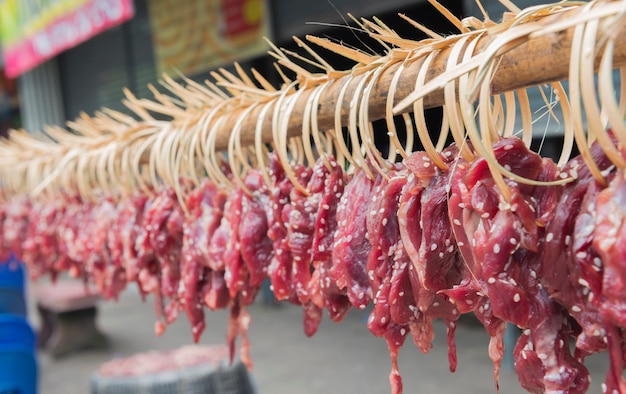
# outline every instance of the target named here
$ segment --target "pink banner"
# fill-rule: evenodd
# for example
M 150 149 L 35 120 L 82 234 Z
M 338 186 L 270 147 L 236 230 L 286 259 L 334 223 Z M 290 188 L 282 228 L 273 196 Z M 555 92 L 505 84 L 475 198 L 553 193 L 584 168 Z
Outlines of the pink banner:
M 131 19 L 134 14 L 133 0 L 88 0 L 75 9 L 57 18 L 46 26 L 21 40 L 13 45 L 3 48 L 5 73 L 8 77 L 13 78 L 18 76 L 62 52 L 79 44 L 104 31 Z

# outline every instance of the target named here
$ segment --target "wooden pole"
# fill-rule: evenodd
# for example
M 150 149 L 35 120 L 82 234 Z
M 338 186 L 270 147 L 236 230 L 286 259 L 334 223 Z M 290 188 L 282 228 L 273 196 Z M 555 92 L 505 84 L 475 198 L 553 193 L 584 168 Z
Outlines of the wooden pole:
M 571 49 L 574 27 L 563 31 L 531 38 L 502 55 L 492 83 L 494 94 L 538 85 L 544 83 L 564 80 L 568 78 Z M 350 101 L 360 80 L 367 77 L 366 73 L 353 78 L 343 77 L 332 82 L 321 94 L 318 111 L 318 123 L 320 130 L 330 129 L 334 126 L 335 110 L 339 94 L 344 84 L 349 83 L 341 107 L 341 116 L 342 126 L 347 123 Z M 372 121 L 385 118 L 385 105 L 391 81 L 400 64 L 398 63 L 384 71 L 374 87 L 369 100 L 369 116 Z M 418 60 L 404 69 L 395 90 L 395 105 L 414 91 L 414 86 L 422 61 Z M 300 94 L 288 121 L 288 136 L 296 136 L 301 134 L 305 106 L 311 95 L 313 88 L 304 91 Z M 226 150 L 232 129 L 243 110 L 228 114 L 217 131 L 216 146 L 218 150 Z M 254 143 L 254 133 L 262 106 L 258 106 L 249 113 L 243 121 L 240 135 L 242 145 L 250 145 Z M 615 41 L 614 67 L 626 66 L 626 24 L 622 24 Z M 442 49 L 432 62 L 427 73 L 426 82 L 445 72 L 451 48 Z M 581 11 L 582 7 L 577 8 L 546 17 L 538 23 L 548 25 L 572 17 Z M 275 102 L 270 107 L 262 127 L 262 141 L 272 142 L 272 112 L 275 106 Z M 443 90 L 438 90 L 424 97 L 425 109 L 443 105 Z M 479 39 L 475 53 L 486 47 L 495 36 L 487 34 Z M 596 68 L 599 63 L 601 51 L 597 51 Z

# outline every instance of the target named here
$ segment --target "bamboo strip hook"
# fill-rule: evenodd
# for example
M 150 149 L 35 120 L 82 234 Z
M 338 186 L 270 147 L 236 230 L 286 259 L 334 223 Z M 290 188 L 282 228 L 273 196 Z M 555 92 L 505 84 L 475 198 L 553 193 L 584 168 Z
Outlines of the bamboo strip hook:
M 372 144 L 371 120 L 386 119 L 388 125 L 394 123 L 390 115 L 414 111 L 419 139 L 435 161 L 445 139 L 442 132 L 436 147 L 426 131 L 423 120 L 423 109 L 444 105 L 444 132 L 449 128 L 467 160 L 476 153 L 489 158 L 490 142 L 500 135 L 511 134 L 515 89 L 522 112 L 524 139 L 528 145 L 532 134 L 525 87 L 570 78 L 571 110 L 563 90 L 555 87 L 564 106 L 563 115 L 575 118 L 572 128 L 566 120 L 566 130 L 574 129 L 574 138 L 584 156 L 589 140 L 581 134 L 580 115 L 584 110 L 597 125 L 608 124 L 622 141 L 625 98 L 618 103 L 608 87 L 612 82 L 609 70 L 626 66 L 625 1 L 595 1 L 583 5 L 573 1 L 513 11 L 502 23 L 460 21 L 448 15 L 462 33 L 447 37 L 430 34 L 431 38 L 421 41 L 403 39 L 378 20 L 362 22 L 362 27 L 389 49 L 385 56 L 371 55 L 316 38 L 309 40 L 352 59 L 358 64 L 343 76 L 300 41 L 313 60 L 327 74 L 313 75 L 289 60 L 287 52 L 273 48 L 285 86 L 276 92 L 259 73 L 252 72 L 261 89 L 236 65 L 238 76 L 223 70 L 212 74 L 216 83 L 228 91 L 229 96 L 211 81 L 204 86 L 184 78 L 186 87 L 165 76 L 162 84 L 174 97 L 160 93 L 152 86 L 155 101 L 138 99 L 126 90 L 124 102 L 139 120 L 106 109 L 91 117 L 84 115 L 67 125 L 77 136 L 54 128 L 49 133 L 57 142 L 36 141 L 13 131 L 8 141 L 0 143 L 0 151 L 9 153 L 0 163 L 0 179 L 6 179 L 13 190 L 44 191 L 62 179 L 67 188 L 74 182 L 59 176 L 58 168 L 82 172 L 76 183 L 81 194 L 98 185 L 113 192 L 123 166 L 137 166 L 128 177 L 128 183 L 147 189 L 146 174 L 150 176 L 150 183 L 166 182 L 176 188 L 180 199 L 183 192 L 179 184 L 180 172 L 189 172 L 194 182 L 198 182 L 197 163 L 202 163 L 208 176 L 227 186 L 233 186 L 233 178 L 223 172 L 219 151 L 228 150 L 232 140 L 231 165 L 247 167 L 251 165 L 264 166 L 265 143 L 273 143 L 286 170 L 299 189 L 305 190 L 290 171 L 287 147 L 295 162 L 312 161 L 310 138 L 297 142 L 292 137 L 312 136 L 319 153 L 324 143 L 335 147 L 338 159 L 343 158 L 373 175 L 366 161 L 370 161 L 378 172 L 384 173 L 385 162 Z M 602 127 L 592 127 L 588 137 L 598 140 L 615 165 L 625 167 L 626 163 Z M 410 150 L 408 140 L 399 144 L 395 127 L 389 127 L 390 141 L 404 158 Z M 599 100 L 580 91 L 596 90 L 591 76 L 600 69 Z M 13 173 L 19 161 L 28 161 L 29 165 L 18 167 L 28 181 L 16 181 Z M 170 116 L 171 121 L 156 121 L 149 112 L 157 112 Z M 280 67 L 294 71 L 297 77 L 291 82 Z M 493 170 L 509 177 L 505 170 L 492 163 Z M 474 153 L 464 143 L 467 136 L 471 139 Z M 125 158 L 119 166 L 115 166 L 115 157 Z M 40 182 L 35 182 L 37 169 L 41 172 Z M 142 128 L 152 128 L 152 132 L 140 133 Z M 341 130 L 347 126 L 347 142 Z M 505 93 L 504 100 L 493 95 Z M 52 152 L 42 157 L 37 153 Z M 354 149 L 346 149 L 349 141 Z M 244 146 L 254 146 L 251 152 Z

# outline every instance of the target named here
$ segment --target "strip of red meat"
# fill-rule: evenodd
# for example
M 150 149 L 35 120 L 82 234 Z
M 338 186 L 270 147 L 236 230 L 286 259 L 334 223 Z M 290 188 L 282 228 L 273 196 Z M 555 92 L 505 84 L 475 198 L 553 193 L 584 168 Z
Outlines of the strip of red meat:
M 531 308 L 531 315 L 527 329 L 519 340 L 514 352 L 515 364 L 518 377 L 522 386 L 531 392 L 554 392 L 585 393 L 589 385 L 589 374 L 581 361 L 581 354 L 577 351 L 575 355 L 571 354 L 569 344 L 570 339 L 579 330 L 578 326 L 562 307 L 549 297 L 547 291 L 540 283 L 536 273 L 540 268 L 541 261 L 535 252 L 520 249 L 514 256 L 514 263 L 522 269 L 522 281 L 519 286 L 527 291 Z
M 619 171 L 606 189 L 599 193 L 597 200 L 593 245 L 601 256 L 603 265 L 602 288 L 601 300 L 597 301 L 599 305 L 601 315 L 606 323 L 599 334 L 603 337 L 606 333 L 610 357 L 611 365 L 605 384 L 605 392 L 626 392 L 626 382 L 622 375 L 626 365 L 623 351 L 625 344 L 623 330 L 626 325 L 626 276 L 624 267 L 626 260 L 626 184 L 623 171 Z
M 570 339 L 579 329 L 576 323 L 562 306 L 549 297 L 548 291 L 541 284 L 537 274 L 545 263 L 541 259 L 541 253 L 532 250 L 520 248 L 514 256 L 514 264 L 518 265 L 522 271 L 521 280 L 521 287 L 525 289 L 530 299 L 531 317 L 525 334 L 529 339 L 521 338 L 514 354 L 518 376 L 523 387 L 528 389 L 538 387 L 547 392 L 564 391 L 575 393 L 585 393 L 589 385 L 589 373 L 580 360 L 582 356 L 577 348 L 575 356 L 571 354 L 568 344 Z M 556 202 L 561 191 L 559 187 L 536 186 L 529 194 L 536 218 L 538 233 L 538 242 L 537 247 L 541 252 L 548 240 L 543 224 L 548 223 L 557 213 Z M 551 160 L 544 159 L 537 181 L 552 181 L 559 177 L 560 172 Z M 539 364 L 534 366 L 526 366 L 527 360 L 539 360 Z M 517 353 L 521 349 L 524 353 Z
M 49 242 L 56 244 L 56 257 L 53 270 L 57 272 L 69 272 L 76 264 L 72 262 L 67 252 L 67 246 L 65 241 L 63 232 L 66 227 L 64 225 L 69 216 L 68 212 L 71 206 L 70 200 L 67 195 L 61 195 L 55 199 L 56 205 L 56 213 L 50 224 L 50 230 L 55 239 Z
M 478 319 L 482 323 L 490 337 L 489 349 L 488 353 L 494 365 L 494 381 L 497 388 L 500 366 L 504 349 L 503 339 L 506 326 L 505 322 L 493 315 L 490 300 L 486 297 L 481 284 L 473 273 L 479 268 L 474 257 L 470 239 L 477 228 L 479 220 L 474 216 L 467 214 L 466 207 L 471 205 L 471 196 L 468 188 L 463 181 L 470 168 L 469 164 L 459 157 L 450 166 L 450 192 L 448 202 L 448 213 L 457 245 L 462 256 L 464 270 L 460 283 L 447 290 L 442 290 L 442 293 L 449 297 L 460 313 L 466 313 L 473 312 Z
M 392 275 L 395 249 L 400 239 L 399 213 L 400 197 L 407 182 L 406 173 L 399 173 L 395 171 L 389 174 L 390 178 L 387 182 L 384 177 L 378 177 L 374 188 L 374 192 L 369 203 L 365 209 L 367 213 L 366 221 L 367 237 L 371 244 L 371 248 L 366 265 L 368 280 L 374 294 L 379 289 L 384 279 Z
M 231 229 L 228 220 L 221 216 L 220 223 L 211 237 L 209 245 L 209 257 L 207 263 L 209 268 L 213 271 L 225 271 L 224 258 L 224 254 L 226 250 L 226 246 L 229 238 Z M 230 201 L 226 201 L 223 212 L 227 212 L 230 205 Z
M 576 340 L 576 348 L 587 354 L 596 353 L 606 349 L 605 325 L 599 309 L 603 303 L 602 293 L 603 263 L 593 244 L 596 215 L 596 202 L 601 186 L 595 182 L 591 182 L 584 195 L 579 212 L 575 221 L 567 254 L 570 278 L 561 289 L 567 290 L 561 294 L 555 294 L 553 298 L 566 308 L 582 329 Z
M 313 336 L 321 323 L 324 301 L 320 284 L 320 263 L 313 260 L 314 255 L 313 246 L 315 238 L 318 223 L 317 219 L 319 215 L 323 215 L 330 209 L 329 205 L 320 205 L 325 191 L 325 184 L 330 174 L 323 160 L 319 158 L 313 169 L 312 175 L 307 186 L 308 196 L 294 188 L 291 194 L 291 209 L 288 228 L 288 245 L 292 252 L 293 256 L 292 276 L 295 286 L 296 295 L 303 308 L 303 321 L 304 331 L 307 336 Z
M 583 201 L 591 185 L 596 182 L 588 168 L 584 164 L 582 157 L 578 157 L 571 160 L 562 171 L 563 177 L 575 176 L 577 180 L 568 184 L 564 187 L 555 215 L 546 228 L 546 242 L 544 247 L 542 271 L 540 273 L 542 283 L 548 290 L 553 298 L 558 296 L 557 300 L 570 310 L 575 305 L 571 302 L 577 298 L 574 289 L 581 286 L 577 282 L 581 275 L 572 275 L 579 265 L 571 263 L 571 247 L 578 214 L 590 205 L 583 206 Z M 598 144 L 594 144 L 591 149 L 593 159 L 601 170 L 606 170 L 611 166 L 611 162 L 607 158 Z M 569 279 L 573 278 L 573 284 Z M 595 190 L 599 189 L 596 184 Z M 594 199 L 590 198 L 590 202 Z
M 162 277 L 165 281 L 163 285 L 164 294 L 169 297 L 169 302 L 166 309 L 166 318 L 169 323 L 175 321 L 182 306 L 178 297 L 178 292 L 181 277 L 180 268 L 182 245 L 183 231 L 184 213 L 180 204 L 175 204 L 168 219 L 166 229 L 171 241 L 168 245 L 168 251 L 166 255 L 166 268 Z
M 555 209 L 554 196 L 544 191 L 533 193 L 537 187 L 507 181 L 512 196 L 508 202 L 499 201 L 499 195 L 484 158 L 474 162 L 463 180 L 471 198 L 463 200 L 465 232 L 473 225 L 474 237 L 469 237 L 473 262 L 472 274 L 479 282 L 483 292 L 489 297 L 490 309 L 495 317 L 528 329 L 528 337 L 520 340 L 531 345 L 522 347 L 516 355 L 523 358 L 518 360 L 517 368 L 521 383 L 529 390 L 556 392 L 584 392 L 588 385 L 588 372 L 571 354 L 568 346 L 559 345 L 558 338 L 568 338 L 572 331 L 561 307 L 555 303 L 537 280 L 537 271 L 541 269 L 539 256 L 540 242 L 545 231 L 537 225 L 555 215 L 549 209 Z M 494 153 L 499 163 L 525 178 L 542 181 L 557 180 L 558 172 L 555 165 L 527 149 L 522 142 L 516 139 L 504 139 L 494 144 Z M 525 362 L 535 356 L 540 362 Z M 547 198 L 545 202 L 536 199 Z
M 42 276 L 49 272 L 53 280 L 56 280 L 56 272 L 54 272 L 43 254 L 41 245 L 44 220 L 44 211 L 46 204 L 41 201 L 34 201 L 31 207 L 30 218 L 22 246 L 22 261 L 27 265 L 29 274 L 33 278 L 37 278 Z
M 145 203 L 142 219 L 141 228 L 138 234 L 136 247 L 137 251 L 138 283 L 141 290 L 144 294 L 152 293 L 154 297 L 154 306 L 157 319 L 155 326 L 155 331 L 157 335 L 161 335 L 165 329 L 165 325 L 163 319 L 165 314 L 163 300 L 163 295 L 161 289 L 162 277 L 161 264 L 151 239 L 156 232 L 154 228 L 156 219 L 155 214 L 159 212 L 159 207 L 157 199 L 150 199 Z M 164 218 L 161 222 L 165 221 Z
M 230 295 L 224 278 L 225 272 L 221 271 L 206 270 L 204 275 L 203 284 L 201 291 L 201 296 L 206 306 L 211 310 L 225 309 L 228 305 L 230 300 Z
M 625 239 L 626 231 L 625 221 L 626 217 L 626 184 L 623 173 L 620 171 L 606 189 L 599 193 L 597 197 L 596 209 L 597 213 L 593 244 L 602 257 L 604 271 L 602 277 L 602 296 L 601 307 L 602 315 L 610 322 L 620 327 L 626 327 L 626 243 L 620 242 Z
M 249 353 L 250 344 L 247 333 L 250 322 L 250 317 L 244 306 L 240 303 L 240 298 L 239 296 L 232 301 L 230 310 L 229 321 L 226 338 L 230 357 L 230 364 L 232 364 L 234 360 L 236 347 L 236 340 L 240 335 L 242 339 L 242 342 L 240 350 L 241 360 L 251 372 L 253 365 Z
M 7 202 L 6 217 L 3 224 L 3 232 L 5 245 L 5 249 L 15 254 L 18 260 L 23 261 L 23 254 L 22 245 L 27 236 L 29 221 L 29 217 L 31 210 L 31 203 L 27 196 L 13 197 Z
M 269 226 L 268 236 L 272 241 L 273 257 L 268 270 L 268 274 L 276 300 L 287 300 L 295 304 L 299 304 L 295 280 L 292 275 L 298 271 L 294 266 L 295 261 L 292 251 L 289 246 L 290 239 L 289 235 L 291 230 L 289 224 L 292 210 L 291 195 L 294 187 L 288 179 L 277 154 L 273 152 L 270 156 L 270 167 L 269 174 L 271 179 L 269 207 L 266 212 Z M 307 185 L 312 174 L 312 170 L 301 165 L 293 165 L 293 170 L 300 184 Z M 306 292 L 306 287 L 301 287 L 300 293 Z
M 222 234 L 227 235 L 223 258 L 225 270 L 224 279 L 230 295 L 230 320 L 227 337 L 231 354 L 231 363 L 234 357 L 235 341 L 238 336 L 242 337 L 241 355 L 242 361 L 251 371 L 252 365 L 249 355 L 249 343 L 247 332 L 250 322 L 250 316 L 244 308 L 253 302 L 258 292 L 272 254 L 269 241 L 267 237 L 268 227 L 265 214 L 268 204 L 264 199 L 266 191 L 260 174 L 251 171 L 245 181 L 245 186 L 254 194 L 248 197 L 242 188 L 238 188 L 227 203 L 220 227 L 224 230 Z M 213 304 L 223 303 L 219 286 L 221 277 L 218 270 L 218 275 L 212 277 L 211 287 L 205 289 L 206 301 Z M 256 257 L 254 254 L 257 247 L 262 249 Z M 256 280 L 253 284 L 251 279 L 253 270 Z
M 188 212 L 183 225 L 183 237 L 181 255 L 181 278 L 183 286 L 179 287 L 179 298 L 183 300 L 184 307 L 190 322 L 194 342 L 198 342 L 199 338 L 205 327 L 204 314 L 202 302 L 203 270 L 207 263 L 205 262 L 208 251 L 209 241 L 213 231 L 208 227 L 216 225 L 217 219 L 210 224 L 212 217 L 212 205 L 217 189 L 213 183 L 206 179 L 188 195 L 185 202 Z
M 66 196 L 63 203 L 65 208 L 57 224 L 57 231 L 59 250 L 62 257 L 57 263 L 58 270 L 67 270 L 73 278 L 81 276 L 84 268 L 78 261 L 77 243 L 76 241 L 79 235 L 79 229 L 80 219 L 84 205 L 77 196 Z
M 615 310 L 604 299 L 605 278 L 609 278 L 609 283 L 616 277 L 607 273 L 605 266 L 610 259 L 599 250 L 600 244 L 610 230 L 606 227 L 599 231 L 595 228 L 602 222 L 599 205 L 603 204 L 599 196 L 603 187 L 595 181 L 580 156 L 569 162 L 563 171 L 564 176 L 575 176 L 577 180 L 565 186 L 554 219 L 548 224 L 543 259 L 542 282 L 553 298 L 567 309 L 570 315 L 575 318 L 582 329 L 578 335 L 576 345 L 578 350 L 584 355 L 599 351 L 608 346 L 611 364 L 604 387 L 610 392 L 624 388 L 622 350 L 624 345 L 621 334 L 617 334 L 610 317 L 603 312 L 602 305 L 609 305 L 608 311 Z M 592 158 L 605 173 L 609 181 L 614 175 L 610 162 L 598 144 L 594 144 L 591 148 Z M 616 223 L 609 222 L 609 227 L 616 231 Z M 614 207 L 610 207 L 610 214 L 615 216 Z
M 518 378 L 523 388 L 532 393 L 549 393 L 555 392 L 578 394 L 585 393 L 589 385 L 589 379 L 587 371 L 579 360 L 571 355 L 568 346 L 571 335 L 567 327 L 563 327 L 563 321 L 567 320 L 565 315 L 557 309 L 544 311 L 552 314 L 542 317 L 543 321 L 535 326 L 533 330 L 525 330 L 519 339 L 514 350 L 515 366 Z
M 98 202 L 90 202 L 86 207 L 81 218 L 81 222 L 79 226 L 80 231 L 76 242 L 80 244 L 79 251 L 80 255 L 78 261 L 84 266 L 84 270 L 89 276 L 85 280 L 91 279 L 100 293 L 105 295 L 108 285 L 107 270 L 107 266 L 110 262 L 109 253 L 107 245 L 107 231 L 115 217 L 114 208 L 111 202 L 106 200 L 98 200 Z
M 225 271 L 225 279 L 231 298 L 234 300 L 238 293 L 244 289 L 245 284 L 248 279 L 248 272 L 242 259 L 240 251 L 241 245 L 239 241 L 239 227 L 241 223 L 242 203 L 244 192 L 242 189 L 238 188 L 232 195 L 224 213 L 220 227 L 226 226 L 229 228 L 227 241 L 223 256 Z
M 140 235 L 143 231 L 143 218 L 146 206 L 148 202 L 148 195 L 143 192 L 136 192 L 127 199 L 123 211 L 123 215 L 128 218 L 120 229 L 120 235 L 122 242 L 122 256 L 127 281 L 135 281 L 139 283 L 139 272 L 141 268 L 139 255 L 138 242 Z M 145 294 L 143 287 L 139 285 L 139 290 L 144 298 Z
M 163 185 L 157 193 L 153 201 L 145 215 L 145 225 L 147 232 L 148 240 L 161 267 L 161 288 L 162 294 L 166 297 L 172 297 L 177 289 L 174 284 L 175 278 L 179 276 L 178 263 L 179 265 L 180 248 L 182 240 L 182 226 L 180 226 L 180 234 L 170 233 L 170 226 L 176 222 L 177 218 L 171 218 L 175 211 L 178 204 L 174 189 L 170 186 Z M 178 230 L 176 225 L 172 227 L 174 231 Z
M 291 252 L 293 260 L 292 271 L 292 279 L 296 295 L 300 303 L 305 303 L 309 300 L 308 287 L 311 278 L 312 254 L 312 245 L 315 228 L 316 217 L 319 207 L 319 194 L 311 189 L 312 184 L 323 184 L 326 175 L 325 168 L 320 161 L 314 170 L 308 185 L 307 190 L 308 195 L 294 187 L 290 195 L 291 207 L 289 214 L 287 228 L 287 237 L 288 241 L 287 245 Z
M 126 275 L 126 268 L 124 260 L 124 236 L 123 229 L 128 227 L 128 222 L 132 220 L 132 210 L 128 209 L 128 206 L 132 201 L 128 198 L 116 202 L 115 211 L 116 209 L 116 216 L 108 230 L 107 245 L 110 255 L 111 266 L 110 269 L 110 279 L 109 286 L 107 290 L 108 296 L 117 300 L 119 295 L 125 288 L 128 282 Z
M 470 246 L 475 264 L 472 268 L 472 272 L 491 301 L 491 307 L 495 316 L 525 328 L 529 320 L 530 307 L 525 290 L 520 288 L 521 272 L 518 266 L 512 263 L 512 256 L 518 249 L 521 244 L 536 251 L 536 228 L 533 210 L 522 193 L 528 188 L 509 182 L 512 197 L 508 204 L 501 204 L 499 200 L 500 195 L 490 174 L 486 161 L 478 158 L 472 165 L 465 177 L 464 182 L 471 197 L 465 207 L 465 214 L 471 216 L 463 221 L 474 224 L 473 234 L 470 235 Z M 494 144 L 494 152 L 497 160 L 517 174 L 530 179 L 536 179 L 542 164 L 541 158 L 527 149 L 519 139 L 504 139 Z
M 292 262 L 291 250 L 288 247 L 287 230 L 288 216 L 288 211 L 290 207 L 290 194 L 293 186 L 287 177 L 280 161 L 277 152 L 270 153 L 269 175 L 271 179 L 270 192 L 270 205 L 267 213 L 268 223 L 269 224 L 268 235 L 272 242 L 274 254 L 268 270 L 268 274 L 276 300 L 285 300 L 296 301 L 295 295 L 292 290 L 293 289 L 291 276 L 292 272 L 291 266 Z
M 423 184 L 427 185 L 421 195 L 421 211 L 420 224 L 422 228 L 421 235 L 422 237 L 417 256 L 411 255 L 413 264 L 424 288 L 434 293 L 458 283 L 460 277 L 455 266 L 459 264 L 459 258 L 451 223 L 448 214 L 448 198 L 450 177 L 449 171 L 441 171 L 430 159 L 422 158 L 422 168 L 427 169 L 434 168 L 430 176 L 418 173 L 413 170 L 413 174 L 421 180 Z M 450 164 L 456 155 L 456 149 L 452 148 L 444 151 L 440 156 L 446 164 Z
M 161 267 L 161 294 L 169 300 L 165 309 L 165 317 L 168 324 L 175 320 L 181 307 L 178 298 L 178 290 L 181 276 L 180 271 L 180 265 L 182 245 L 184 214 L 172 187 L 163 186 L 155 199 L 152 224 L 149 234 L 152 245 Z
M 333 158 L 329 158 L 332 170 L 324 182 L 324 187 L 319 204 L 320 208 L 316 218 L 314 235 L 312 244 L 313 260 L 318 267 L 319 274 L 319 287 L 323 300 L 324 306 L 327 310 L 331 319 L 337 323 L 345 317 L 351 306 L 345 289 L 340 289 L 331 274 L 332 266 L 332 254 L 335 234 L 338 226 L 336 215 L 338 205 L 343 194 L 345 183 L 345 176 L 343 171 Z
M 87 267 L 90 267 L 90 273 L 96 284 L 100 294 L 106 298 L 115 298 L 120 290 L 121 292 L 127 283 L 117 281 L 116 273 L 118 272 L 111 256 L 111 251 L 109 248 L 109 231 L 114 225 L 118 215 L 117 208 L 113 201 L 107 198 L 101 197 L 92 210 L 90 218 L 91 222 L 91 227 L 86 232 L 89 239 L 88 243 L 85 248 Z
M 269 208 L 269 192 L 260 171 L 252 170 L 247 175 L 244 182 L 245 185 L 252 195 L 243 194 L 242 199 L 242 212 L 240 225 L 238 231 L 242 258 L 246 265 L 249 276 L 249 285 L 256 288 L 260 287 L 263 281 L 267 276 L 267 270 L 273 256 L 272 240 L 267 235 L 269 226 L 266 213 Z
M 366 236 L 367 229 L 366 220 L 368 213 L 366 208 L 373 196 L 374 181 L 368 178 L 367 173 L 362 170 L 358 170 L 346 186 L 337 208 L 336 219 L 338 226 L 332 252 L 332 265 L 331 274 L 340 289 L 346 289 L 350 302 L 355 308 L 363 309 L 369 304 L 373 296 L 367 273 L 367 260 L 372 248 L 370 243 Z
M 460 315 L 457 309 L 440 290 L 449 289 L 461 281 L 463 269 L 448 213 L 448 196 L 450 172 L 437 168 L 430 158 L 423 152 L 416 152 L 407 158 L 406 165 L 411 172 L 410 180 L 402 196 L 398 215 L 401 223 L 400 232 L 404 247 L 408 253 L 410 268 L 409 275 L 414 303 L 424 315 L 411 325 L 414 341 L 419 348 L 426 352 L 430 347 L 432 339 L 432 320 L 443 317 L 448 327 L 448 351 L 450 370 L 456 370 L 456 346 L 454 338 L 456 322 Z M 445 150 L 441 155 L 443 162 L 449 164 L 456 160 L 456 149 L 452 147 Z
M 390 180 L 379 176 L 374 183 L 372 197 L 366 209 L 366 237 L 372 245 L 366 264 L 367 275 L 373 294 L 374 307 L 368 321 L 368 327 L 374 335 L 384 337 L 389 348 L 392 365 L 390 380 L 393 393 L 402 393 L 402 382 L 398 367 L 398 353 L 409 332 L 409 324 L 416 320 L 418 313 L 408 276 L 411 264 L 402 244 L 398 219 L 398 209 L 401 194 L 407 182 L 406 174 L 395 168 L 389 172 Z

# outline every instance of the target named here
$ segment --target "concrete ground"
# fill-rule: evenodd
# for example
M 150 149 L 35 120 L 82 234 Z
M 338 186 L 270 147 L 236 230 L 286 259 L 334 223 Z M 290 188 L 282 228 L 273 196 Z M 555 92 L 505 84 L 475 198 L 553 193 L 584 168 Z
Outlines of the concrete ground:
M 336 324 L 325 318 L 317 334 L 312 338 L 307 338 L 302 331 L 301 310 L 294 306 L 269 307 L 260 303 L 249 308 L 253 320 L 250 331 L 251 353 L 254 364 L 252 375 L 259 394 L 332 393 L 386 393 L 390 392 L 388 378 L 390 367 L 388 351 L 384 340 L 375 337 L 367 330 L 364 313 L 353 312 L 343 322 Z M 184 315 L 159 338 L 153 333 L 154 313 L 151 300 L 143 304 L 137 292 L 131 289 L 126 291 L 118 302 L 105 302 L 100 305 L 98 323 L 110 340 L 110 348 L 104 351 L 87 351 L 74 354 L 60 360 L 54 360 L 44 353 L 39 354 L 40 394 L 90 393 L 90 376 L 103 363 L 115 357 L 156 349 L 172 349 L 192 342 L 189 326 Z M 455 393 L 474 394 L 495 393 L 492 377 L 492 365 L 487 354 L 488 337 L 482 328 L 469 324 L 460 324 L 457 332 L 458 368 L 455 373 L 449 373 L 445 337 L 445 327 L 438 323 L 434 347 L 428 355 L 422 354 L 408 339 L 400 354 L 400 367 L 404 381 L 404 393 Z M 227 312 L 208 312 L 207 317 L 207 328 L 201 339 L 202 344 L 219 344 L 224 342 L 227 320 Z M 589 392 L 601 392 L 599 387 L 607 368 L 606 354 L 590 358 L 586 364 L 592 372 L 593 381 Z M 512 370 L 506 368 L 501 372 L 500 393 L 507 394 L 523 393 Z M 37 326 L 37 318 L 30 307 L 32 323 Z

